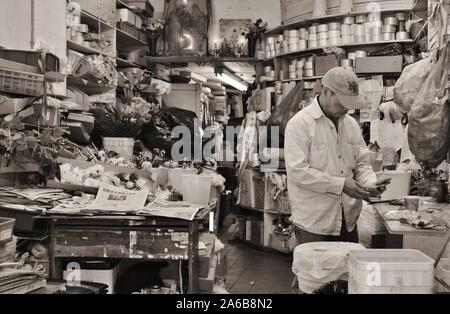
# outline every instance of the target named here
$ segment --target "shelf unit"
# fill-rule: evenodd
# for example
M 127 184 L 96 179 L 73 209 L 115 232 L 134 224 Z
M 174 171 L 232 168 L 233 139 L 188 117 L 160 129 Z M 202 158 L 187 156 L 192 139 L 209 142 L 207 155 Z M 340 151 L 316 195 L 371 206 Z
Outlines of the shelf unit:
M 136 47 L 141 46 L 146 46 L 149 45 L 145 42 L 129 34 L 123 30 L 119 28 L 116 28 L 117 38 L 117 47 L 120 48 Z
M 397 43 L 405 45 L 413 44 L 415 40 L 409 39 L 407 40 L 401 40 L 385 41 L 371 42 L 361 43 L 341 44 L 335 47 L 340 48 L 356 48 L 376 46 L 392 44 L 393 43 Z M 287 58 L 292 58 L 300 56 L 305 55 L 311 54 L 323 51 L 325 49 L 331 47 L 320 47 L 316 48 L 310 48 L 303 50 L 295 51 L 293 52 L 283 53 L 272 58 L 266 59 L 262 62 L 271 62 L 273 59 L 286 57 Z
M 308 26 L 311 24 L 316 23 L 327 21 L 344 19 L 346 17 L 351 17 L 361 15 L 367 15 L 373 13 L 384 14 L 388 14 L 402 12 L 414 12 L 415 8 L 413 7 L 408 9 L 387 9 L 381 10 L 377 12 L 371 11 L 362 11 L 343 14 L 337 14 L 327 15 L 315 18 L 307 19 L 301 21 L 285 24 L 269 30 L 265 35 L 274 35 L 278 34 L 284 30 L 289 29 L 296 29 Z

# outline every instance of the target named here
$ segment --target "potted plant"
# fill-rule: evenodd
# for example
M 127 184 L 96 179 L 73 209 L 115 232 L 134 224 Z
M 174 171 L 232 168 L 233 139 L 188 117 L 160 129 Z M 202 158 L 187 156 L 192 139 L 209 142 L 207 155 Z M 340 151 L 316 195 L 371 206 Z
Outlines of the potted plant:
M 267 31 L 267 23 L 262 22 L 262 19 L 258 19 L 255 23 L 250 23 L 243 27 L 242 30 L 242 35 L 246 37 L 248 40 L 248 53 L 249 57 L 255 57 L 256 51 L 256 47 L 257 41 L 262 39 L 262 35 Z
M 144 26 L 145 30 L 146 30 L 148 39 L 150 52 L 150 56 L 157 56 L 157 46 L 159 37 L 161 36 L 164 30 L 166 21 L 157 19 L 151 19 L 151 22 Z
M 95 127 L 97 132 L 102 136 L 104 148 L 109 151 L 114 151 L 118 153 L 123 157 L 132 160 L 135 140 L 144 124 L 150 121 L 152 114 L 156 110 L 155 105 L 148 103 L 140 97 L 134 97 L 129 104 L 113 106 L 112 105 L 99 107 L 92 109 L 96 119 Z

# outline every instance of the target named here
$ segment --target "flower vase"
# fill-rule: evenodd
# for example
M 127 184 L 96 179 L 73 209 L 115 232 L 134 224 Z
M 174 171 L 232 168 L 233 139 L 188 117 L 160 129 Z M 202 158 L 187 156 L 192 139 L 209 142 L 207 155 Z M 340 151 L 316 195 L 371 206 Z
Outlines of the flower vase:
M 257 38 L 255 37 L 249 37 L 248 40 L 248 56 L 254 58 L 256 54 L 256 50 Z
M 150 56 L 157 56 L 157 51 L 158 37 L 156 33 L 154 32 L 148 31 L 147 33 Z

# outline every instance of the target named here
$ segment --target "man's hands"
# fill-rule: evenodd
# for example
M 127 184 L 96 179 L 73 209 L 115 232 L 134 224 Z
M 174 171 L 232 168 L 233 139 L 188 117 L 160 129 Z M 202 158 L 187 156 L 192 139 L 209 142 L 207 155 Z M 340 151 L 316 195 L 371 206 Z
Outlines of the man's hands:
M 343 194 L 344 193 L 353 198 L 358 199 L 369 201 L 371 197 L 378 197 L 386 191 L 386 186 L 391 183 L 391 179 L 382 179 L 377 181 L 373 187 L 366 187 L 362 185 L 351 179 L 346 179 L 343 190 Z
M 344 193 L 351 197 L 355 199 L 368 201 L 371 195 L 371 194 L 360 187 L 358 185 L 354 180 L 350 179 L 346 179 L 344 184 L 343 193 Z

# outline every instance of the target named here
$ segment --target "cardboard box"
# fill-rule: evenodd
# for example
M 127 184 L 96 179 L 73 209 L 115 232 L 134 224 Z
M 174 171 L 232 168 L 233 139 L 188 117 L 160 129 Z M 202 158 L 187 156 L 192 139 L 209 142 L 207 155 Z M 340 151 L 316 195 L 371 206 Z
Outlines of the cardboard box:
M 88 95 L 76 87 L 70 86 L 71 87 L 67 87 L 67 97 L 72 100 L 80 106 L 79 109 L 81 111 L 89 111 L 90 106 L 89 97 Z
M 315 57 L 315 65 L 316 75 L 318 76 L 322 76 L 326 74 L 331 69 L 339 66 L 339 61 L 337 56 L 333 55 L 328 55 L 330 56 L 325 56 Z
M 137 17 L 133 12 L 125 8 L 123 9 L 118 9 L 116 15 L 116 22 L 120 22 L 127 23 L 133 26 L 135 26 Z
M 386 73 L 401 73 L 403 69 L 403 56 L 383 56 L 381 57 L 376 57 L 356 58 L 356 73 L 359 74 Z

